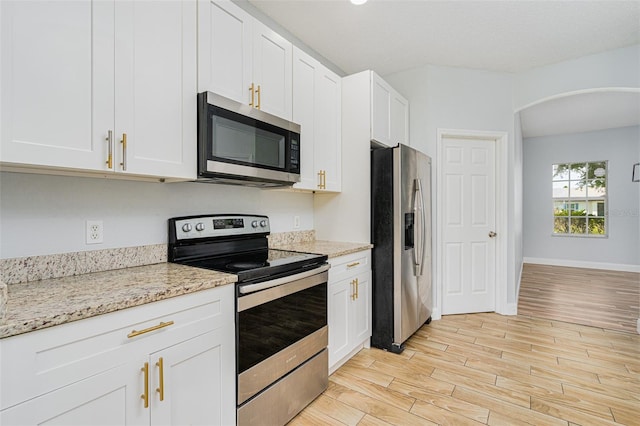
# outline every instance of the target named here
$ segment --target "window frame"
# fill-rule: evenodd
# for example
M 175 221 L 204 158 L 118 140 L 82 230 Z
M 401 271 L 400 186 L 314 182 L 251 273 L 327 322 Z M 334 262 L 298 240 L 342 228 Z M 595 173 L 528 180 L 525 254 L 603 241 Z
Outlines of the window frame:
M 559 237 L 598 238 L 608 238 L 609 232 L 609 217 L 608 213 L 609 207 L 608 195 L 609 191 L 609 171 L 608 160 L 601 160 L 597 161 L 588 161 L 556 162 L 552 163 L 551 186 L 552 222 L 552 237 Z M 596 179 L 589 179 L 589 165 L 594 163 L 604 164 L 605 173 L 604 176 L 604 183 L 605 195 L 593 197 L 588 194 L 589 182 Z M 568 232 L 564 233 L 556 232 L 556 218 L 564 216 L 556 216 L 556 203 L 564 203 L 565 207 L 569 206 L 567 210 L 568 226 Z M 572 198 L 571 193 L 572 183 L 581 181 L 586 179 L 586 192 L 584 198 Z M 581 218 L 585 218 L 585 233 L 577 233 L 571 232 L 571 217 Z M 573 164 L 584 164 L 587 169 L 586 174 L 586 178 L 580 179 L 571 178 L 571 172 Z M 590 218 L 594 219 L 598 218 L 603 220 L 604 232 L 603 234 L 590 233 L 589 222 Z M 565 197 L 554 197 L 554 184 L 557 182 L 567 182 L 569 194 Z M 603 215 L 590 216 L 588 210 L 589 202 L 602 203 L 604 203 Z M 564 165 L 568 166 L 568 174 L 567 179 L 559 180 L 554 180 L 554 171 L 559 165 Z M 586 208 L 585 216 L 571 216 L 572 206 L 578 205 L 585 202 Z

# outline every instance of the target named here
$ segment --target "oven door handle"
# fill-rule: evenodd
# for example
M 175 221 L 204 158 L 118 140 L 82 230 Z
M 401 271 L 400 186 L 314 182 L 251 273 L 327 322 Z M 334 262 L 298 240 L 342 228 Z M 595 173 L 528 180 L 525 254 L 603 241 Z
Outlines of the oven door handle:
M 267 281 L 260 283 L 244 285 L 239 286 L 239 292 L 242 294 L 247 294 L 266 289 L 282 285 L 309 277 L 330 270 L 330 264 L 325 264 L 318 268 L 316 268 L 297 274 Z

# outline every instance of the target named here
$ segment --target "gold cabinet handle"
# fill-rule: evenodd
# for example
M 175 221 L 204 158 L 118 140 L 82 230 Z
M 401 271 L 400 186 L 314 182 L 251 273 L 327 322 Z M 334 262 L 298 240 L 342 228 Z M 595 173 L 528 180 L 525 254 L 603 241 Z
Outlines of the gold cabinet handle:
M 324 170 L 320 170 L 318 173 L 319 180 L 318 189 L 326 189 L 326 171 Z
M 354 263 L 350 263 L 346 265 L 348 267 L 346 268 L 351 268 L 359 265 L 361 263 L 359 262 L 352 262 Z
M 358 299 L 359 297 L 359 281 L 357 277 L 355 280 L 355 287 L 356 291 L 355 294 L 355 298 Z
M 255 94 L 255 88 L 254 83 L 251 83 L 251 85 L 249 88 L 249 89 L 251 93 L 251 101 L 249 104 L 249 106 L 253 107 L 254 106 Z
M 108 130 L 108 135 L 106 139 L 106 140 L 108 144 L 108 157 L 106 162 L 108 169 L 113 169 L 113 132 L 112 130 Z
M 161 356 L 156 363 L 156 365 L 159 369 L 159 387 L 155 389 L 157 390 L 155 391 L 159 393 L 159 397 L 160 401 L 164 401 L 164 384 L 163 363 L 163 359 Z
M 258 100 L 257 101 L 256 109 L 261 109 L 261 89 L 260 85 L 258 85 L 256 91 Z
M 350 283 L 352 287 L 352 291 L 351 298 L 352 300 L 356 300 L 357 296 L 356 281 L 357 280 L 352 280 Z
M 149 363 L 145 361 L 144 366 L 141 370 L 144 374 L 144 392 L 141 396 L 141 400 L 142 398 L 144 402 L 144 408 L 148 408 L 149 406 Z
M 122 147 L 122 162 L 119 164 L 122 166 L 122 170 L 126 172 L 127 166 L 127 134 L 123 133 L 121 141 Z
M 147 333 L 166 327 L 170 326 L 174 324 L 174 321 L 169 321 L 167 322 L 161 322 L 157 325 L 142 330 L 136 331 L 138 330 L 132 330 L 126 337 L 131 338 Z

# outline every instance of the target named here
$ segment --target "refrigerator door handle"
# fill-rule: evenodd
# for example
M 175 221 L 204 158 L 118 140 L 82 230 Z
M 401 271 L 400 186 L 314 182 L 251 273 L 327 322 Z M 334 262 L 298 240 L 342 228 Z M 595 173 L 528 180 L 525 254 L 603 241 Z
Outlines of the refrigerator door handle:
M 414 240 L 416 244 L 414 248 L 414 276 L 422 276 L 422 266 L 424 253 L 425 235 L 424 237 L 425 227 L 425 218 L 424 203 L 421 180 L 418 178 L 414 180 L 415 188 L 413 204 L 414 202 L 414 211 L 416 214 L 419 209 L 420 225 L 415 227 L 415 235 Z M 419 204 L 415 201 L 419 200 Z

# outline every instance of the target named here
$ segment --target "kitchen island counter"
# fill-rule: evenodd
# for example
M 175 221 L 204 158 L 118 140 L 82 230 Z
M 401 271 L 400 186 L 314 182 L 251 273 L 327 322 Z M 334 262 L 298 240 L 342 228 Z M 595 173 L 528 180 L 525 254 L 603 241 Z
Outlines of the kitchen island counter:
M 0 339 L 82 319 L 198 291 L 234 283 L 238 280 L 236 275 L 202 269 L 171 263 L 155 264 L 88 274 L 8 285 L 8 295 L 5 321 L 0 323 Z

